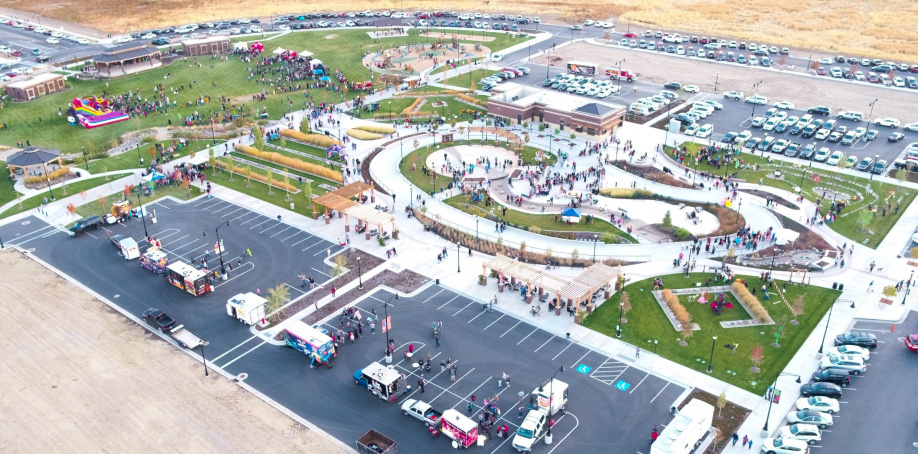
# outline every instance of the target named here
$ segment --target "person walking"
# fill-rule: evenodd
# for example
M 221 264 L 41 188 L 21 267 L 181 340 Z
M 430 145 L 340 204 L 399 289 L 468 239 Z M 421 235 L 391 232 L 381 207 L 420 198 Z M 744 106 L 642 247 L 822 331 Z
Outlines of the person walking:
M 337 289 L 333 286 L 331 289 L 331 294 L 333 298 L 335 298 L 336 290 Z
M 451 382 L 455 382 L 456 380 L 456 376 L 455 369 L 450 369 L 449 375 L 450 373 L 450 378 Z
M 872 261 L 869 266 L 869 271 L 872 272 L 874 270 L 875 266 L 875 261 Z
M 375 333 L 375 325 L 373 321 L 370 321 L 369 324 L 369 326 L 371 330 L 371 335 L 374 335 Z
M 732 445 L 733 443 L 734 447 L 739 439 L 739 438 L 738 434 L 734 432 L 732 436 Z
M 435 347 L 439 348 L 440 346 L 440 339 L 439 334 L 436 334 L 435 337 L 435 343 L 436 341 Z
M 640 347 L 636 347 L 635 357 L 637 360 L 640 356 L 640 354 L 641 350 Z
M 742 447 L 743 446 L 744 446 L 750 442 L 748 435 L 744 435 L 742 442 L 743 441 Z
M 523 405 L 520 405 L 518 411 L 519 409 L 518 419 L 520 419 L 523 417 L 524 407 Z
M 424 393 L 425 389 L 425 384 L 423 378 L 423 374 L 421 378 L 421 379 L 418 380 L 418 385 L 421 391 L 421 393 Z
M 470 416 L 471 416 L 473 409 L 473 404 L 469 400 L 467 407 L 467 415 Z

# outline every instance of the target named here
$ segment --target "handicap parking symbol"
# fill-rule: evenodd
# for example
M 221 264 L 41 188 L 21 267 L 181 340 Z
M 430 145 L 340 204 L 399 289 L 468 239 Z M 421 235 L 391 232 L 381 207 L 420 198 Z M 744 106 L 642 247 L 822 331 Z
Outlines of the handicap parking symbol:
M 591 370 L 591 367 L 581 364 L 575 369 L 579 372 L 584 374 L 588 374 Z
M 630 386 L 630 384 L 626 382 L 619 380 L 615 385 L 616 388 L 623 391 L 627 391 L 627 390 Z

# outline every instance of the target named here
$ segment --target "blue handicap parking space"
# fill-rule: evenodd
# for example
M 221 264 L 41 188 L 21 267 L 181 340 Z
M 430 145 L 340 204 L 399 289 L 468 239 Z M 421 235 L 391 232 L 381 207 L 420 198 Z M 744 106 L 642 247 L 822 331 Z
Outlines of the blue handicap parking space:
M 630 384 L 626 382 L 619 380 L 615 385 L 616 388 L 626 392 L 629 387 L 630 387 Z
M 592 368 L 583 364 L 582 364 L 578 366 L 577 366 L 576 370 L 581 373 L 586 374 L 588 374 L 592 369 Z

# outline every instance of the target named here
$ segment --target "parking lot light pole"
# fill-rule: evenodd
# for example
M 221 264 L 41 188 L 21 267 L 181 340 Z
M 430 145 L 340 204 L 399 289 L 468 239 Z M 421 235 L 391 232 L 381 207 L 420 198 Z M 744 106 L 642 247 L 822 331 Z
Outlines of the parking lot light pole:
M 456 243 L 457 249 L 457 273 L 461 272 L 460 265 L 460 260 L 459 262 L 460 254 L 460 244 L 457 240 L 457 245 Z
M 764 437 L 768 437 L 768 420 L 769 422 L 771 408 L 774 401 L 773 395 L 769 400 L 769 407 L 761 435 Z M 796 376 L 796 383 L 801 384 L 801 378 L 799 375 L 790 373 L 778 372 L 772 387 L 772 393 L 776 390 L 777 381 L 779 377 L 784 376 Z
M 740 198 L 736 212 L 736 217 L 735 222 L 738 222 L 738 218 L 742 203 L 742 201 Z
M 226 279 L 225 272 L 225 267 L 223 255 L 223 251 L 222 242 L 219 236 L 219 228 L 226 226 L 230 226 L 229 221 L 224 222 L 214 228 L 216 236 L 217 242 L 217 248 L 220 260 L 221 268 L 221 275 L 223 279 Z M 206 236 L 206 231 L 204 231 L 202 236 Z
M 85 152 L 85 150 L 84 146 L 81 146 L 81 151 L 84 157 L 84 164 L 85 162 L 87 172 L 89 172 L 89 164 L 87 156 Z
M 617 331 L 616 336 L 617 338 L 621 338 L 622 334 L 622 329 L 621 329 L 623 314 L 623 310 L 624 302 L 620 302 L 620 313 L 619 322 L 617 326 Z
M 357 256 L 358 272 L 359 282 L 358 289 L 361 290 L 363 289 L 362 282 L 362 274 L 361 263 L 360 259 L 361 259 L 360 255 Z
M 596 245 L 598 242 L 598 234 L 595 234 L 594 232 L 594 241 L 593 256 L 593 260 L 592 260 L 595 264 L 596 258 Z
M 870 173 L 870 181 L 872 181 L 874 173 L 875 173 L 873 168 L 869 168 L 867 169 Z M 877 154 L 875 154 L 875 158 L 873 162 L 874 169 L 879 159 L 879 155 Z
M 717 337 L 717 335 L 713 335 L 712 346 L 712 347 L 708 364 L 707 373 L 712 373 L 712 367 L 713 355 Z
M 752 113 L 751 118 L 754 118 L 755 108 L 757 104 L 758 100 L 757 94 L 758 92 L 759 87 L 763 82 L 761 79 L 759 82 L 754 84 L 753 87 L 755 90 L 753 98 L 752 107 Z M 764 154 L 764 149 L 763 152 Z
M 808 62 L 806 67 L 806 71 L 809 71 L 812 59 L 812 52 L 809 53 Z
M 564 372 L 563 364 L 553 375 L 549 381 L 550 389 L 548 403 L 548 413 L 551 414 L 551 402 L 553 398 L 553 381 L 558 372 Z M 550 423 L 546 435 L 547 439 L 546 442 L 550 442 L 551 434 L 551 429 L 552 425 Z M 539 391 L 542 392 L 544 385 L 539 387 Z
M 144 228 L 145 236 L 149 241 L 149 236 L 145 222 L 145 215 L 142 203 L 141 197 L 141 193 L 139 191 L 137 195 L 140 208 L 140 217 L 142 220 Z
M 716 72 L 715 84 L 714 89 L 714 93 L 717 93 L 717 89 L 719 80 L 719 72 L 720 71 Z
M 207 368 L 206 359 L 204 348 L 207 345 L 209 345 L 209 342 L 204 341 L 201 345 L 201 354 L 205 372 L 205 377 L 209 377 L 209 373 Z
M 872 116 L 872 114 L 875 104 L 878 100 L 878 98 L 873 101 L 869 103 L 870 110 L 869 113 L 867 121 L 867 125 L 869 129 L 869 127 Z
M 906 303 L 906 299 L 908 295 L 910 292 L 911 283 L 914 278 L 914 270 L 912 270 L 911 273 L 910 277 L 908 281 L 908 285 L 906 285 L 906 288 L 904 294 L 902 303 L 903 305 Z M 0 248 L 2 248 L 2 242 L 0 242 Z

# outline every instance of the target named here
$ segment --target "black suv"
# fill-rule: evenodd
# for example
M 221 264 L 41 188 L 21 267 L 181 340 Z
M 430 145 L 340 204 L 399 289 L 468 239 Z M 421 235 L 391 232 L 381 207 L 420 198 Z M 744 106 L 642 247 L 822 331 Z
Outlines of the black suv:
M 853 345 L 868 348 L 877 348 L 877 340 L 874 334 L 865 332 L 852 332 L 850 333 L 840 334 L 835 337 L 834 342 L 835 346 L 848 345 Z
M 161 330 L 163 332 L 167 332 L 178 324 L 176 321 L 164 312 L 157 309 L 152 308 L 143 312 L 143 318 L 146 323 Z
M 826 382 L 835 384 L 843 388 L 847 388 L 850 383 L 850 376 L 848 370 L 837 368 L 827 368 L 813 373 L 812 378 L 814 382 Z
M 102 226 L 102 220 L 99 216 L 95 215 L 80 220 L 75 223 L 69 230 L 72 236 L 76 236 L 76 235 L 85 231 L 97 229 Z
M 831 114 L 831 111 L 829 107 L 823 106 L 817 106 L 809 108 L 807 112 L 811 114 L 818 114 L 822 115 L 827 116 Z
M 840 387 L 832 383 L 820 382 L 815 382 L 802 385 L 800 389 L 800 393 L 803 397 L 818 396 L 824 396 L 838 399 L 842 397 L 842 391 Z

